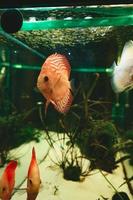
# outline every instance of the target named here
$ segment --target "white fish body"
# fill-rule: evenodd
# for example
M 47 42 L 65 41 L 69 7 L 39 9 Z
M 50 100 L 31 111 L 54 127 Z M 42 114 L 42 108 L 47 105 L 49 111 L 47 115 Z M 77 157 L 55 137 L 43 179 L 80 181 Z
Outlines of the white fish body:
M 120 62 L 118 66 L 115 64 L 113 72 L 113 76 L 112 81 L 113 88 L 116 93 L 122 92 L 127 89 L 132 89 L 133 87 L 133 40 L 132 42 L 131 40 L 127 42 L 124 47 L 122 53 L 120 60 Z

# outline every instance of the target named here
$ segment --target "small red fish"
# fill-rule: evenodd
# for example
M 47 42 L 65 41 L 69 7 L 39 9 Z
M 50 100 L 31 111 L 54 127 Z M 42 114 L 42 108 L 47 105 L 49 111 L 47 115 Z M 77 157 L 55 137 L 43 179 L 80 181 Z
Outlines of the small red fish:
M 10 200 L 11 198 L 12 193 L 14 188 L 15 182 L 15 172 L 17 165 L 17 161 L 16 161 L 13 160 L 9 162 L 4 171 L 0 180 L 0 198 L 3 200 Z
M 41 72 L 40 73 L 38 77 L 37 83 L 37 87 L 46 99 L 45 114 L 46 114 L 49 103 L 52 103 L 57 111 L 61 113 L 66 113 L 70 108 L 73 100 L 72 89 L 71 84 L 69 80 L 70 76 L 71 67 L 66 57 L 63 55 L 56 53 L 51 55 L 46 59 L 46 60 L 42 66 Z
M 33 146 L 32 152 L 32 156 L 28 171 L 27 182 L 27 200 L 35 200 L 39 192 L 41 182 L 40 178 L 40 174 L 39 169 L 36 158 L 36 155 L 34 147 Z

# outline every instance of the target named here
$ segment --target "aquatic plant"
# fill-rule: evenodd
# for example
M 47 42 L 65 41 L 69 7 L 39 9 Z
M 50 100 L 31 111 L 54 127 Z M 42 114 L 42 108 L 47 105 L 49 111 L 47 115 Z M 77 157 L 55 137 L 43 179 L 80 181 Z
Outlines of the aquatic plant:
M 78 102 L 73 105 L 70 110 L 66 115 L 58 115 L 58 126 L 63 135 L 60 139 L 60 134 L 57 130 L 57 140 L 58 142 L 62 141 L 60 151 L 62 155 L 60 160 L 58 158 L 56 163 L 63 171 L 63 175 L 65 179 L 80 180 L 80 176 L 84 175 L 88 175 L 89 172 L 95 168 L 99 168 L 104 170 L 108 172 L 112 172 L 115 167 L 115 153 L 112 147 L 116 141 L 116 131 L 115 127 L 111 121 L 105 120 L 98 120 L 99 114 L 94 108 L 100 106 L 106 110 L 106 107 L 103 102 L 97 101 L 91 101 L 90 97 L 95 87 L 99 77 L 99 74 L 97 74 L 93 77 L 92 84 L 89 90 L 87 85 L 85 88 L 80 82 L 77 92 Z M 40 104 L 39 111 L 40 119 L 41 119 L 45 133 L 46 133 L 46 139 L 51 147 L 53 149 L 57 158 L 56 151 L 53 145 L 57 142 L 51 136 L 49 132 L 49 128 L 47 122 L 47 118 L 43 117 L 43 112 L 44 108 Z M 82 161 L 84 157 L 90 161 L 91 163 L 85 171 L 85 174 L 83 171 Z M 81 161 L 79 163 L 79 158 L 74 149 L 78 147 L 80 150 L 80 157 Z M 66 139 L 69 145 L 65 150 L 63 146 L 66 146 Z M 88 76 L 85 77 L 88 79 Z M 103 117 L 107 116 L 107 114 Z M 74 174 L 75 176 L 71 175 Z
M 75 147 L 76 146 L 69 146 L 66 145 L 65 147 L 61 146 L 61 156 L 57 153 L 55 147 L 54 148 L 54 154 L 56 154 L 56 160 L 53 160 L 51 157 L 52 162 L 58 166 L 62 169 L 64 179 L 74 181 L 82 181 L 84 178 L 85 177 L 89 175 L 89 167 L 85 167 L 85 160 L 81 154 L 78 151 Z M 87 164 L 89 165 L 89 163 Z
M 131 156 L 130 157 L 129 161 L 130 165 L 133 165 L 133 129 L 129 129 L 131 130 L 124 131 L 124 133 L 122 139 L 122 140 L 126 142 L 126 146 L 125 144 L 124 147 L 123 151 L 127 153 L 127 154 Z
M 94 91 L 96 84 L 99 78 L 99 74 L 96 74 L 91 82 L 91 86 L 89 89 L 87 84 L 80 83 L 79 94 L 80 99 L 78 99 L 79 102 L 73 105 L 70 111 L 66 116 L 62 116 L 61 120 L 60 120 L 62 128 L 63 128 L 65 133 L 66 133 L 70 140 L 71 144 L 75 144 L 80 148 L 81 154 L 91 161 L 90 169 L 92 170 L 96 168 L 99 168 L 108 172 L 112 172 L 112 170 L 116 168 L 115 158 L 116 154 L 115 144 L 117 143 L 117 130 L 110 118 L 108 108 L 110 102 L 105 101 L 93 100 L 89 99 Z M 84 79 L 85 82 L 87 82 L 88 77 L 87 75 Z
M 2 166 L 6 163 L 5 162 L 9 161 L 10 157 L 9 156 L 9 152 L 10 150 L 19 146 L 24 143 L 26 143 L 32 140 L 34 140 L 39 143 L 40 131 L 36 129 L 35 128 L 29 121 L 29 123 L 25 123 L 25 122 L 27 118 L 27 112 L 23 112 L 25 113 L 13 113 L 6 116 L 4 116 L 0 117 L 0 166 Z
M 80 181 L 81 177 L 85 177 L 91 174 L 94 169 L 98 169 L 104 177 L 104 173 L 101 171 L 105 171 L 108 173 L 113 173 L 113 170 L 117 168 L 118 164 L 122 163 L 123 159 L 129 159 L 129 155 L 125 155 L 117 159 L 118 152 L 122 151 L 121 144 L 120 135 L 118 127 L 115 125 L 111 119 L 111 108 L 112 104 L 111 101 L 97 100 L 92 99 L 91 97 L 95 89 L 95 87 L 99 78 L 99 74 L 95 74 L 95 75 L 91 81 L 86 74 L 84 80 L 82 81 L 86 83 L 79 83 L 79 87 L 75 98 L 74 103 L 71 107 L 70 111 L 65 115 L 58 115 L 58 121 L 57 123 L 60 130 L 56 132 L 57 137 L 55 141 L 49 132 L 49 128 L 47 125 L 47 131 L 46 128 L 47 117 L 44 121 L 41 114 L 41 118 L 46 135 L 48 136 L 47 139 L 53 150 L 56 160 L 51 159 L 55 164 L 61 168 L 63 173 L 63 177 L 68 180 L 76 181 Z M 87 169 L 86 167 L 85 172 L 82 164 L 84 160 L 88 161 Z M 115 192 L 118 193 L 117 189 L 109 181 L 105 178 Z M 55 143 L 59 143 L 58 148 L 61 155 L 60 157 L 55 147 Z M 74 151 L 78 148 L 78 154 Z M 90 84 L 86 84 L 88 80 Z M 64 141 L 61 145 L 60 141 Z M 132 195 L 132 188 L 130 191 Z M 58 132 L 62 132 L 61 134 Z M 127 179 L 124 180 L 128 181 Z
M 78 140 L 77 138 L 77 143 L 83 155 L 91 161 L 90 169 L 92 169 L 92 170 L 96 168 L 104 170 L 108 172 L 110 172 L 117 167 L 115 161 L 116 154 L 114 146 L 116 142 L 116 131 L 115 127 L 112 123 L 112 122 L 101 120 L 97 120 L 95 121 L 91 121 L 91 124 L 89 124 L 88 129 L 83 129 L 80 134 Z
M 59 129 L 58 131 L 53 134 L 53 133 L 49 131 L 47 124 L 46 124 L 42 114 L 44 108 L 41 106 L 44 104 L 40 104 L 39 107 L 39 113 L 41 121 L 43 125 L 45 136 L 44 136 L 46 141 L 47 141 L 51 149 L 51 150 L 54 154 L 55 160 L 49 153 L 49 156 L 51 160 L 56 166 L 60 167 L 63 173 L 63 177 L 67 180 L 78 181 L 82 180 L 85 176 L 88 176 L 89 172 L 89 167 L 84 167 L 84 160 L 85 160 L 81 154 L 80 153 L 78 149 L 75 145 L 74 140 L 74 132 L 73 128 L 75 128 L 75 126 L 72 126 L 72 131 L 71 129 L 67 129 L 67 125 L 64 125 L 64 122 L 62 117 L 60 116 L 62 118 L 59 118 L 59 123 L 57 127 L 59 127 Z M 59 130 L 62 131 L 63 132 L 59 132 Z
M 132 166 L 133 164 L 133 154 L 132 156 L 133 150 L 133 133 L 132 129 L 128 129 L 130 130 L 121 130 L 119 133 L 119 140 L 117 148 L 117 150 L 119 153 L 119 157 L 120 157 L 116 162 L 121 164 L 124 176 L 124 182 L 118 187 L 120 187 L 125 184 L 127 184 L 127 186 L 131 194 L 132 196 L 133 194 L 133 187 L 131 182 L 133 181 L 133 177 L 131 174 L 130 178 L 127 172 L 128 171 L 125 163 L 126 160 L 128 164 Z

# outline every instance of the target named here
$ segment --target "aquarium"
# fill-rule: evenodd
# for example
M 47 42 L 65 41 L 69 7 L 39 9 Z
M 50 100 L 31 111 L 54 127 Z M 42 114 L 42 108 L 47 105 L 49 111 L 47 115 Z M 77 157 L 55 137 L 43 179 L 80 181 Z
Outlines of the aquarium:
M 118 200 L 133 199 L 133 102 L 133 4 L 107 5 L 94 5 L 77 5 L 28 7 L 0 8 L 0 124 L 0 198 L 3 200 L 20 200 L 24 199 L 31 200 L 40 200 L 44 199 L 51 200 L 65 200 L 69 199 L 84 200 Z

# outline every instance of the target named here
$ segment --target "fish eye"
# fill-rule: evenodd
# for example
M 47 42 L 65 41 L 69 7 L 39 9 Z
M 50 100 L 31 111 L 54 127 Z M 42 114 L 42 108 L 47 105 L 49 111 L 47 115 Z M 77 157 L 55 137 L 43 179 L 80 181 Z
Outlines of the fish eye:
M 30 185 L 32 185 L 32 180 L 30 178 L 29 181 Z
M 47 82 L 49 80 L 48 76 L 45 76 L 44 78 L 44 82 Z
M 3 192 L 7 190 L 6 189 L 4 186 L 2 189 Z

